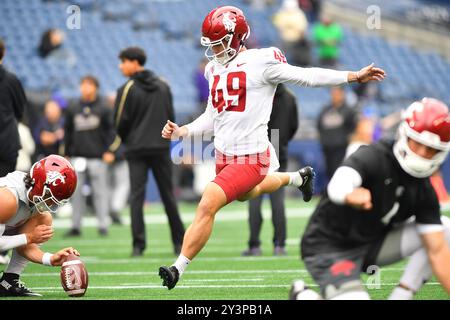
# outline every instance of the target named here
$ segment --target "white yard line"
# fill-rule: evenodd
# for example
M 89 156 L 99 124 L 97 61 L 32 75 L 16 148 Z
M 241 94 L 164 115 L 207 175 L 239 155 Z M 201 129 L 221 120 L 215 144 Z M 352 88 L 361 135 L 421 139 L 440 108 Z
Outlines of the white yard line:
M 298 273 L 308 273 L 307 269 L 287 269 L 265 270 L 252 270 L 247 269 L 243 270 L 191 270 L 187 271 L 187 274 L 253 274 L 272 274 L 289 273 L 293 274 Z M 157 271 L 137 271 L 133 272 L 125 271 L 120 271 L 118 272 L 89 272 L 89 276 L 148 276 L 157 275 Z M 59 276 L 59 273 L 53 272 L 47 273 L 26 273 L 22 276 L 27 277 L 34 277 Z M 405 270 L 400 268 L 382 268 L 381 272 L 395 271 L 400 272 Z M 191 281 L 203 281 L 201 280 L 188 280 Z
M 209 254 L 207 255 L 219 255 L 225 253 L 234 253 L 237 257 L 246 248 L 244 243 L 241 248 L 232 247 L 228 244 L 227 246 L 219 246 L 213 245 L 205 247 L 203 250 Z M 119 247 L 115 246 L 113 250 L 105 245 L 105 247 L 99 248 L 98 245 L 94 247 L 88 249 L 90 254 L 99 254 L 112 253 L 112 252 L 116 254 L 121 253 L 127 253 L 121 256 L 130 256 L 132 249 L 131 245 L 128 244 L 126 247 Z M 162 248 L 148 249 L 148 252 L 151 254 L 172 253 L 172 248 L 166 247 L 168 248 Z M 71 244 L 71 245 L 79 250 L 81 254 L 84 252 L 83 248 L 79 249 L 77 245 Z M 268 250 L 263 252 L 272 253 L 272 250 Z
M 222 221 L 248 221 L 248 212 L 244 209 L 242 210 L 232 210 L 220 212 L 216 215 L 215 221 L 219 222 Z M 286 208 L 286 217 L 308 217 L 313 213 L 313 208 Z M 145 224 L 168 224 L 167 216 L 162 213 L 160 214 L 149 214 L 145 216 Z M 53 220 L 53 227 L 57 229 L 60 228 L 71 228 L 71 218 L 58 218 Z M 83 227 L 98 227 L 98 221 L 96 217 L 85 217 L 83 220 Z M 184 222 L 192 222 L 195 215 L 195 212 L 183 212 L 182 217 Z M 271 218 L 271 214 L 267 209 L 263 212 L 263 216 L 266 220 Z M 130 217 L 124 216 L 122 218 L 124 225 L 130 225 Z
M 145 258 L 123 259 L 101 259 L 97 257 L 91 256 L 86 256 L 81 259 L 87 264 L 132 264 L 155 263 L 169 263 L 174 259 L 170 257 L 160 258 Z M 286 256 L 277 256 L 243 257 L 238 256 L 230 257 L 197 257 L 194 261 L 203 262 L 226 261 L 255 261 L 259 262 L 266 261 L 294 260 L 298 260 L 300 258 L 296 255 Z
M 246 285 L 229 285 L 225 284 L 221 285 L 183 285 L 181 284 L 177 286 L 177 289 L 190 289 L 194 288 L 201 289 L 222 288 L 220 289 L 229 288 L 290 288 L 290 284 L 282 285 L 252 285 L 254 284 Z M 167 289 L 160 284 L 151 284 L 147 285 L 132 285 L 110 286 L 89 286 L 87 290 L 119 290 L 142 289 L 154 289 L 165 290 Z M 47 291 L 62 291 L 62 287 L 32 287 L 33 290 L 42 292 Z M 380 286 L 394 286 L 398 285 L 398 283 L 381 283 Z M 424 285 L 441 285 L 440 283 L 436 282 L 429 282 Z M 310 287 L 318 287 L 318 285 L 312 283 L 310 284 L 306 284 Z
M 211 282 L 215 283 L 220 282 L 259 282 L 264 281 L 264 278 L 244 278 L 226 279 L 220 278 L 222 279 L 183 279 L 183 283 L 202 283 Z M 120 286 L 130 286 L 137 285 L 137 283 L 121 283 Z

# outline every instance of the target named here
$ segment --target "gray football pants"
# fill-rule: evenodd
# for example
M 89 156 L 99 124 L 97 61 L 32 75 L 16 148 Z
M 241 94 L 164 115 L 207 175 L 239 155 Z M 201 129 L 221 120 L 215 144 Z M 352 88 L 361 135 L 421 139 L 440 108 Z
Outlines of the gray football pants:
M 86 210 L 86 196 L 83 195 L 82 188 L 86 181 L 87 175 L 89 175 L 94 208 L 98 221 L 98 229 L 107 229 L 109 222 L 109 200 L 108 177 L 108 166 L 100 159 L 87 159 L 87 166 L 85 171 L 81 172 L 77 172 L 78 181 L 76 190 L 71 199 L 73 207 L 72 220 L 72 228 L 80 230 L 82 222 L 82 217 Z

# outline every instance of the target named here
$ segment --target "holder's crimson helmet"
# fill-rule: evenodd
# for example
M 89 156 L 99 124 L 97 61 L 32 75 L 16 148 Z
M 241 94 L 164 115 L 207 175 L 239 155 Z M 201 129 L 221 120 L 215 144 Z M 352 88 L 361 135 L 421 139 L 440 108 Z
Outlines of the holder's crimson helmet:
M 50 155 L 35 163 L 30 170 L 31 186 L 27 192 L 28 199 L 36 208 L 40 213 L 48 211 L 55 213 L 58 207 L 66 203 L 75 191 L 77 183 L 77 176 L 74 169 L 68 160 L 63 157 L 56 155 Z
M 444 161 L 450 149 L 450 116 L 448 108 L 444 103 L 436 99 L 430 98 L 424 98 L 420 101 L 417 101 L 411 104 L 404 113 L 404 119 L 399 128 L 399 135 L 397 141 L 394 145 L 394 153 L 402 168 L 409 174 L 415 177 L 420 178 L 431 176 L 439 167 Z M 408 139 L 412 139 L 422 144 L 435 149 L 438 151 L 432 159 L 426 159 L 418 155 L 411 150 L 408 145 Z
M 250 33 L 250 28 L 242 11 L 238 8 L 231 6 L 223 6 L 212 10 L 205 18 L 202 27 L 202 31 L 201 44 L 208 47 L 204 55 L 211 61 L 212 60 L 224 65 L 234 58 L 243 46 Z M 220 52 L 214 53 L 212 47 L 220 46 L 221 50 Z

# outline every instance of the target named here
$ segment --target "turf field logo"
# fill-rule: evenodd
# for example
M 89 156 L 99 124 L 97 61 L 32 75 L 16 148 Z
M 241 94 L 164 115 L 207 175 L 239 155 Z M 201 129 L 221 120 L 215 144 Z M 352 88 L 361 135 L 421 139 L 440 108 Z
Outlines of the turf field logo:
M 373 30 L 375 29 L 380 30 L 381 28 L 381 9 L 379 6 L 375 5 L 370 5 L 369 7 L 368 5 L 366 12 L 368 16 L 367 20 L 366 21 L 366 25 L 369 30 Z
M 66 25 L 67 29 L 72 30 L 81 29 L 81 10 L 79 6 L 75 5 L 71 5 L 67 7 L 66 12 L 69 15 L 66 20 Z

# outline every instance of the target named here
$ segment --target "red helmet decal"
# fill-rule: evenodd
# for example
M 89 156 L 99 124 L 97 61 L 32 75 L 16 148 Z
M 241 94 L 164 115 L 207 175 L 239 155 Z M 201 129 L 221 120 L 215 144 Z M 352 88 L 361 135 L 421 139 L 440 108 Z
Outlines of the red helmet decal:
M 442 102 L 436 99 L 430 98 L 424 98 L 419 102 L 415 102 L 408 108 L 407 113 L 406 122 L 410 128 L 419 133 L 426 131 L 437 135 L 442 143 L 450 142 L 450 115 L 447 106 Z

